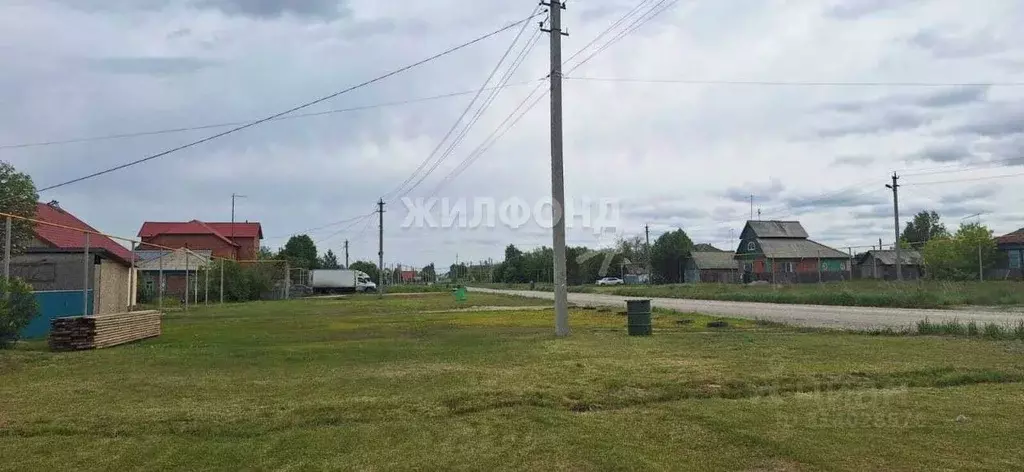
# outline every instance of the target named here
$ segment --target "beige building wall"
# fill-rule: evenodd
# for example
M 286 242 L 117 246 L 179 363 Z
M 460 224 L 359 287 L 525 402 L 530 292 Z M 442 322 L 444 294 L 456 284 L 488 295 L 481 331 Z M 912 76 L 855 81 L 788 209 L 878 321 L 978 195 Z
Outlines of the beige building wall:
M 134 304 L 134 291 L 129 288 L 130 281 L 129 276 L 130 268 L 110 260 L 102 259 L 95 273 L 94 314 L 108 314 L 125 312 L 130 304 Z

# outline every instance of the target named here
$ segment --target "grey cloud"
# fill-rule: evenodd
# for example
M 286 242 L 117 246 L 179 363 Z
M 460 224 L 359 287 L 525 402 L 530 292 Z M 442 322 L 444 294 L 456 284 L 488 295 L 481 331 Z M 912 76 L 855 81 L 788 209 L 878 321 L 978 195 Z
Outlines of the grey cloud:
M 189 35 L 193 31 L 189 28 L 181 28 L 171 32 L 167 34 L 167 39 L 175 39 L 184 37 Z
M 955 133 L 964 133 L 995 137 L 1009 135 L 1024 132 L 1024 109 L 1021 103 L 1003 103 L 985 110 L 985 114 L 972 122 L 955 127 L 951 131 Z
M 982 200 L 990 198 L 999 193 L 1000 189 L 999 185 L 987 185 L 967 190 L 959 193 L 947 194 L 942 196 L 939 201 L 943 205 L 955 205 L 976 200 Z
M 112 57 L 88 60 L 89 67 L 104 72 L 119 74 L 133 74 L 163 76 L 190 73 L 218 64 L 214 61 L 204 59 L 188 57 Z
M 863 155 L 849 155 L 836 158 L 833 162 L 834 165 L 855 166 L 864 166 L 874 162 L 875 158 Z
M 869 15 L 887 10 L 910 3 L 910 0 L 842 0 L 829 7 L 826 11 L 827 15 L 835 18 L 847 20 L 858 19 Z
M 931 119 L 920 113 L 892 110 L 863 122 L 830 127 L 818 130 L 817 135 L 823 138 L 836 138 L 851 135 L 874 134 L 884 132 L 891 132 L 916 129 L 929 123 Z
M 623 214 L 629 218 L 652 222 L 657 222 L 674 221 L 680 219 L 693 219 L 704 218 L 708 216 L 708 212 L 695 207 L 694 209 L 693 205 L 684 201 L 670 201 L 657 204 L 643 206 L 632 208 L 627 208 L 622 210 Z
M 913 161 L 928 161 L 942 163 L 954 162 L 964 160 L 971 160 L 973 155 L 964 143 L 950 142 L 930 145 L 911 156 L 908 160 Z
M 217 9 L 228 15 L 239 15 L 267 19 L 280 17 L 287 14 L 303 17 L 330 20 L 336 19 L 349 13 L 348 9 L 342 6 L 341 0 L 197 0 L 195 6 Z
M 771 201 L 777 198 L 786 188 L 779 179 L 772 179 L 769 183 L 755 184 L 747 183 L 740 187 L 732 187 L 723 192 L 722 196 L 734 202 L 749 202 L 752 194 L 755 198 L 755 202 L 760 202 Z
M 937 92 L 922 94 L 896 94 L 885 97 L 860 101 L 846 101 L 826 105 L 824 109 L 844 113 L 858 113 L 875 109 L 899 106 L 909 106 L 930 109 L 954 107 L 984 101 L 990 87 L 986 85 L 955 86 Z
M 789 208 L 797 210 L 808 209 L 843 208 L 880 204 L 886 199 L 875 194 L 861 194 L 860 191 L 851 191 L 842 193 L 823 197 L 810 197 L 794 196 L 783 199 L 783 205 Z
M 989 36 L 979 33 L 960 36 L 955 36 L 946 31 L 941 31 L 937 29 L 927 29 L 920 31 L 908 40 L 910 44 L 929 51 L 932 55 L 939 58 L 954 59 L 982 56 L 1004 50 L 1007 47 Z

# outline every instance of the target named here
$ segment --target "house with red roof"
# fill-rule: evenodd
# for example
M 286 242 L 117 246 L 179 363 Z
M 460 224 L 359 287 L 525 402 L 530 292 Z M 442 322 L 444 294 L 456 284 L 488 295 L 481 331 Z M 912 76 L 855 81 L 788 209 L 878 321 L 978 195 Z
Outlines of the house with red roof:
M 26 281 L 38 292 L 80 292 L 84 289 L 90 292 L 92 300 L 90 310 L 92 314 L 102 314 L 123 312 L 136 303 L 135 276 L 132 270 L 133 254 L 129 249 L 98 231 L 54 202 L 37 204 L 35 219 L 39 221 L 33 227 L 33 237 L 23 253 L 13 256 L 11 267 L 12 275 Z
M 222 258 L 245 261 L 256 260 L 263 237 L 261 225 L 257 222 L 246 222 L 230 223 L 193 220 L 186 222 L 145 222 L 139 232 L 142 243 L 139 249 L 146 250 L 175 249 L 186 248 L 194 250 L 210 250 L 214 258 Z

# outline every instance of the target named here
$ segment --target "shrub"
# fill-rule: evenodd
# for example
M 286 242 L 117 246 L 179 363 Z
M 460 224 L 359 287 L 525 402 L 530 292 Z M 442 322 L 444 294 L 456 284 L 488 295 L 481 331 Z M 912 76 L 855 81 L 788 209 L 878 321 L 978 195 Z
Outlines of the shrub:
M 19 279 L 11 279 L 7 281 L 0 279 L 0 348 L 5 348 L 14 344 L 18 339 L 19 334 L 38 313 L 38 307 L 30 286 Z

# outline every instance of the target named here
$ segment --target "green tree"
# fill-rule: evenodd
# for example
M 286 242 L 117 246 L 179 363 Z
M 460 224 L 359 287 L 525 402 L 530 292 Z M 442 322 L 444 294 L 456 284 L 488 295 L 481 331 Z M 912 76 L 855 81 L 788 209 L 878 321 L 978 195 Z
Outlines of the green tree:
M 450 265 L 449 270 L 449 278 L 454 281 L 458 281 L 462 282 L 466 279 L 469 272 L 468 267 L 464 262 L 459 264 L 454 264 Z
M 335 270 L 340 268 L 340 265 L 336 256 L 330 248 L 320 259 L 318 265 L 320 269 Z
M 32 179 L 26 174 L 17 172 L 13 166 L 5 162 L 0 161 L 0 211 L 29 218 L 35 218 L 38 195 Z M 17 219 L 12 219 L 12 252 L 19 252 L 25 247 L 32 237 L 33 233 L 33 222 Z M 3 218 L 0 218 L 0 245 L 5 239 L 6 225 Z
M 377 265 L 371 262 L 363 261 L 356 261 L 350 265 L 350 270 L 361 271 L 369 275 L 372 281 L 377 282 L 379 281 L 379 271 Z
M 290 238 L 281 252 L 281 257 L 289 261 L 295 267 L 310 269 L 317 269 L 319 264 L 316 246 L 312 239 L 307 235 L 297 235 Z
M 20 279 L 14 278 L 7 280 L 0 278 L 0 348 L 5 348 L 11 346 L 18 340 L 20 331 L 25 328 L 38 313 L 38 307 L 31 287 Z
M 276 255 L 272 249 L 266 246 L 260 246 L 259 251 L 257 255 L 257 260 L 270 260 L 275 259 Z
M 685 259 L 689 257 L 693 247 L 693 242 L 681 228 L 677 230 L 663 234 L 657 238 L 651 249 L 651 263 L 655 279 L 664 283 L 678 283 L 682 281 L 682 270 Z
M 976 280 L 980 277 L 979 270 L 983 271 L 993 266 L 997 259 L 997 247 L 991 230 L 981 224 L 974 223 L 961 225 L 953 237 L 943 236 L 929 240 L 922 249 L 922 253 L 929 278 L 952 280 Z
M 431 263 L 423 268 L 420 273 L 420 275 L 425 282 L 432 282 L 436 280 L 436 273 L 435 264 Z
M 920 211 L 911 221 L 907 223 L 901 237 L 901 243 L 904 243 L 904 247 L 909 247 L 915 249 L 920 249 L 929 241 L 934 238 L 938 238 L 949 237 L 949 234 L 938 213 L 934 211 Z

